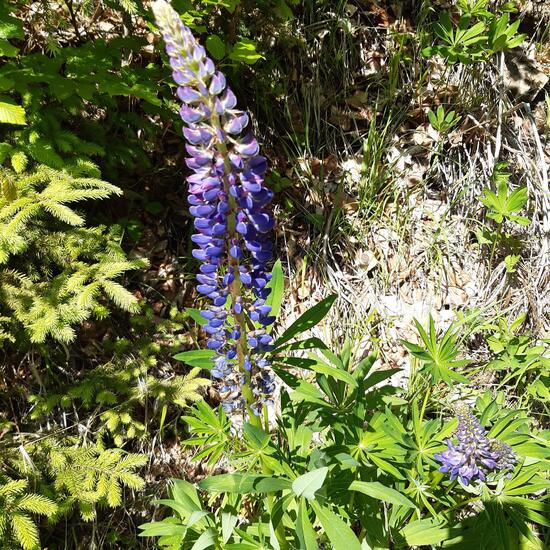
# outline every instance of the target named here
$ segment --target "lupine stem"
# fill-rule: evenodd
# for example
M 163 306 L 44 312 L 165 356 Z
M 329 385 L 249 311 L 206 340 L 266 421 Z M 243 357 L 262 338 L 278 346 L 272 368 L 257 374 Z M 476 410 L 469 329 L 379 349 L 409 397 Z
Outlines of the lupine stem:
M 428 401 L 431 391 L 431 386 L 428 386 L 424 398 L 420 414 L 420 418 L 419 422 L 420 426 L 422 422 L 423 421 Z
M 251 407 L 254 402 L 254 398 L 250 386 L 251 373 L 244 368 L 245 360 L 248 349 L 246 334 L 246 320 L 243 311 L 239 314 L 233 313 L 236 324 L 239 328 L 240 336 L 236 343 L 237 357 L 237 361 L 240 371 L 245 375 L 245 382 L 242 386 L 242 394 L 246 403 L 246 408 L 249 418 L 251 424 L 261 428 L 261 420 L 254 412 Z M 227 149 L 225 143 L 218 141 L 216 147 L 223 159 L 224 165 L 224 189 L 228 196 L 229 211 L 228 212 L 228 236 L 230 240 L 237 236 L 236 227 L 236 202 L 229 191 L 229 183 L 227 180 L 227 174 L 231 172 L 231 167 Z M 241 295 L 241 280 L 239 270 L 239 260 L 228 254 L 228 262 L 233 270 L 234 275 L 234 279 L 230 286 L 230 293 L 233 304 L 237 303 L 238 299 Z M 220 126 L 219 116 L 215 115 L 212 121 L 214 125 Z

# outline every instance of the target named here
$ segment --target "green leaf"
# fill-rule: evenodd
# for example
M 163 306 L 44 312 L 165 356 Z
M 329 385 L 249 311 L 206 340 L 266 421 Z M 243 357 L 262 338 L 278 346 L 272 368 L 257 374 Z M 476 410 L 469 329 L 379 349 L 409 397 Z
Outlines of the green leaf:
M 188 315 L 198 324 L 202 326 L 208 323 L 207 319 L 201 315 L 201 310 L 193 308 L 186 308 L 185 310 Z
M 268 493 L 291 489 L 292 485 L 289 479 L 266 476 L 249 474 L 234 473 L 232 474 L 223 474 L 209 477 L 201 481 L 198 485 L 204 490 L 221 493 L 234 493 L 238 494 L 261 493 Z
M 299 504 L 296 525 L 296 534 L 298 541 L 298 550 L 318 550 L 317 537 L 314 529 L 310 521 L 305 500 L 301 499 Z
M 269 444 L 270 438 L 269 434 L 262 429 L 251 424 L 247 422 L 243 426 L 243 431 L 249 445 L 254 449 L 258 450 L 266 448 Z
M 267 286 L 271 291 L 266 300 L 266 305 L 271 306 L 271 310 L 270 315 L 277 317 L 280 311 L 281 306 L 284 294 L 284 276 L 281 261 L 277 260 L 274 265 L 271 273 L 272 277 Z
M 6 40 L 2 39 L 0 39 L 0 56 L 8 57 L 12 57 L 16 56 L 19 52 L 19 48 L 18 48 L 14 46 Z
M 384 370 L 376 371 L 369 375 L 363 382 L 363 388 L 366 389 L 370 388 L 391 377 L 402 370 L 398 368 L 393 368 Z
M 22 20 L 6 13 L 4 6 L 0 9 L 0 39 L 7 39 L 12 38 L 23 39 L 25 36 Z
M 223 544 L 227 543 L 231 536 L 235 527 L 239 520 L 239 516 L 226 512 L 222 512 L 222 532 Z
M 272 354 L 277 354 L 283 351 L 291 351 L 309 349 L 327 349 L 327 346 L 318 338 L 314 337 L 283 345 L 273 350 L 272 349 Z
M 359 541 L 349 526 L 337 515 L 329 509 L 324 507 L 313 501 L 311 504 L 316 514 L 317 518 L 320 522 L 333 547 L 333 550 L 361 550 L 361 546 Z
M 502 503 L 491 500 L 484 501 L 484 511 L 489 520 L 493 533 L 496 534 L 500 542 L 499 547 L 503 550 L 510 550 L 510 535 L 502 507 Z
M 180 524 L 176 524 L 165 521 L 157 522 L 146 523 L 139 526 L 142 531 L 138 536 L 145 537 L 174 536 L 183 536 L 186 532 L 186 526 Z
M 0 102 L 0 123 L 4 123 L 20 125 L 26 125 L 25 114 L 25 110 L 21 106 L 9 103 L 4 102 Z
M 277 340 L 274 344 L 276 348 L 287 342 L 296 336 L 310 329 L 316 325 L 326 316 L 337 297 L 336 295 L 331 295 L 320 302 L 311 308 L 299 317 Z
M 328 473 L 328 467 L 323 467 L 302 475 L 295 479 L 292 484 L 292 489 L 297 496 L 302 496 L 308 499 L 315 499 L 315 492 L 321 488 L 325 480 Z
M 371 497 L 388 503 L 412 508 L 416 507 L 414 503 L 395 489 L 386 486 L 379 482 L 373 482 L 353 481 L 349 487 L 349 490 L 360 492 Z
M 198 367 L 206 370 L 210 370 L 213 366 L 213 360 L 215 356 L 215 352 L 212 350 L 189 350 L 191 351 L 181 352 L 173 356 L 175 360 L 184 362 L 186 364 L 193 367 Z
M 178 479 L 171 479 L 172 484 L 171 493 L 175 500 L 186 505 L 190 511 L 196 511 L 201 509 L 201 503 L 195 487 L 190 483 L 184 480 Z
M 191 550 L 204 550 L 211 547 L 216 545 L 216 541 L 217 537 L 215 531 L 209 528 L 201 534 L 192 547 Z
M 256 43 L 253 41 L 245 38 L 241 38 L 234 46 L 229 56 L 233 60 L 239 62 L 243 62 L 251 65 L 257 62 L 258 60 L 264 57 L 256 51 Z
M 226 51 L 225 44 L 222 40 L 218 35 L 211 35 L 207 37 L 205 42 L 205 46 L 207 50 L 212 56 L 215 60 L 221 60 L 225 55 Z
M 320 374 L 330 376 L 337 379 L 345 382 L 354 388 L 358 385 L 357 381 L 353 375 L 349 373 L 344 369 L 329 365 L 321 361 L 317 360 L 314 364 L 310 365 L 310 369 Z
M 300 380 L 298 385 L 294 391 L 290 395 L 292 401 L 305 401 L 328 407 L 329 405 L 323 399 L 323 394 L 318 390 L 317 386 L 311 384 L 304 380 Z
M 159 499 L 152 502 L 157 505 L 163 505 L 168 507 L 172 509 L 178 513 L 182 518 L 184 518 L 190 515 L 194 512 L 199 510 L 194 509 L 194 507 L 185 504 L 172 499 Z
M 403 536 L 409 547 L 415 546 L 434 545 L 438 545 L 449 537 L 449 528 L 445 526 L 441 522 L 434 519 L 424 519 L 410 522 L 405 528 L 401 530 L 401 535 Z

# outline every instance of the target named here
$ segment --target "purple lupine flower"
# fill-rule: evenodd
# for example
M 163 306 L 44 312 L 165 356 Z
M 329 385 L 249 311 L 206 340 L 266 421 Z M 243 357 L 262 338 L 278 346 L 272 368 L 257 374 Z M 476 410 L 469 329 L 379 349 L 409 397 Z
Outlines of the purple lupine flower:
M 485 430 L 481 425 L 476 417 L 464 407 L 460 407 L 456 410 L 459 423 L 456 431 L 457 445 L 447 439 L 447 450 L 434 455 L 435 459 L 442 464 L 438 471 L 449 472 L 451 481 L 457 479 L 464 485 L 468 485 L 470 481 L 477 479 L 484 481 L 489 471 L 502 471 L 513 468 L 517 460 L 515 455 L 510 446 L 502 442 L 488 438 Z
M 152 5 L 156 20 L 166 45 L 174 80 L 178 85 L 177 94 L 182 103 L 180 115 L 185 124 L 183 133 L 188 143 L 186 147 L 189 157 L 186 162 L 193 173 L 188 177 L 190 213 L 194 218 L 195 233 L 191 238 L 197 246 L 192 255 L 202 263 L 199 269 L 197 291 L 210 299 L 210 305 L 201 313 L 208 322 L 204 327 L 209 336 L 207 347 L 217 353 L 212 374 L 225 398 L 224 407 L 230 411 L 244 406 L 244 400 L 240 389 L 244 383 L 249 385 L 255 400 L 253 410 L 257 411 L 273 392 L 273 375 L 263 354 L 270 349 L 272 338 L 265 328 L 275 320 L 270 314 L 271 307 L 264 303 L 270 291 L 266 286 L 270 278 L 267 266 L 272 258 L 272 244 L 268 236 L 275 223 L 268 206 L 274 194 L 264 186 L 264 175 L 267 165 L 266 159 L 259 155 L 258 143 L 249 129 L 249 116 L 236 108 L 237 101 L 223 74 L 215 69 L 214 64 L 172 7 L 164 0 L 158 0 Z M 247 332 L 249 322 L 255 327 Z

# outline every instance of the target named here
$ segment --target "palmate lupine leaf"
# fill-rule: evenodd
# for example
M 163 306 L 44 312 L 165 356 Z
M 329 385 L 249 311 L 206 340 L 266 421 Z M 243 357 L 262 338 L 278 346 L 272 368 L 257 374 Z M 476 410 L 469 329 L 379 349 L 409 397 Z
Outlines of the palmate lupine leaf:
M 453 370 L 467 365 L 471 362 L 465 359 L 462 360 L 458 359 L 460 351 L 460 335 L 457 329 L 453 325 L 449 326 L 440 339 L 438 339 L 436 331 L 435 322 L 430 314 L 427 332 L 418 320 L 414 320 L 418 332 L 423 345 L 416 344 L 408 341 L 402 341 L 413 356 L 420 360 L 424 368 L 431 374 L 432 382 L 436 382 L 442 380 L 451 385 L 455 381 L 465 383 L 469 382 L 467 378 L 461 374 Z

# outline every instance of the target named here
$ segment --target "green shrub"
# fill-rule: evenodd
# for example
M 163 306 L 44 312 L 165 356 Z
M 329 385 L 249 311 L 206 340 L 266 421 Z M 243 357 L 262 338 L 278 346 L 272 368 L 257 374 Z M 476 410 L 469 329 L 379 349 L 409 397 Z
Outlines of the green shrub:
M 103 297 L 107 297 L 115 306 L 130 311 L 138 311 L 137 299 L 117 281 L 128 271 L 148 265 L 145 260 L 128 260 L 120 246 L 116 228 L 107 229 L 103 227 L 86 228 L 84 214 L 74 209 L 73 204 L 92 199 L 102 199 L 122 192 L 116 187 L 95 178 L 74 176 L 67 170 L 55 170 L 41 165 L 33 172 L 19 174 L 5 170 L 0 173 L 2 180 L 2 196 L 0 200 L 0 298 L 2 310 L 11 323 L 4 325 L 4 337 L 13 340 L 19 336 L 36 343 L 42 343 L 49 337 L 62 342 L 69 342 L 75 338 L 75 327 L 92 316 L 105 317 L 109 310 Z

